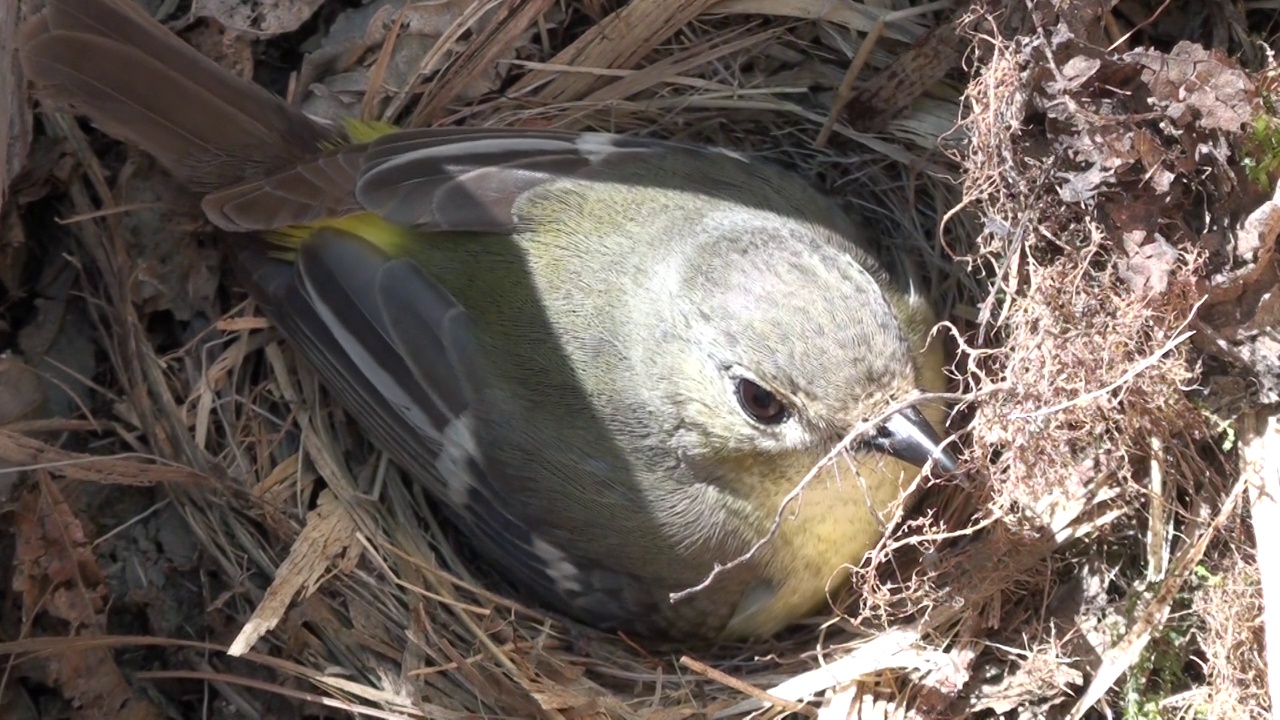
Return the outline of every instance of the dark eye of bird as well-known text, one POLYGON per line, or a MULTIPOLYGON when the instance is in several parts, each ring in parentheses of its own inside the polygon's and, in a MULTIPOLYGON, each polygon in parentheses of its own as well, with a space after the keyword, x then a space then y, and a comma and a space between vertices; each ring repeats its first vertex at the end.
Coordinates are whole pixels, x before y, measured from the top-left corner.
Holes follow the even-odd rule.
POLYGON ((765 424, 777 424, 783 421, 788 416, 788 408, 781 402, 777 396, 757 383, 746 379, 738 379, 736 387, 739 403, 743 410, 752 418, 758 422, 765 424))

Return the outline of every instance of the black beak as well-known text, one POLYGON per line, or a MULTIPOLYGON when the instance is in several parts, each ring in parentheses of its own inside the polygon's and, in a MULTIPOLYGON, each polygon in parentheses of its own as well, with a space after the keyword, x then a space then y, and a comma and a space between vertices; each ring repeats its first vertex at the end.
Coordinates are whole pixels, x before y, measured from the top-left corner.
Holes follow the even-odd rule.
POLYGON ((942 441, 934 428, 918 409, 912 407, 901 411, 884 422, 869 442, 872 449, 921 468, 932 458, 934 466, 946 473, 955 473, 959 467, 958 459, 950 449, 942 447, 942 441))

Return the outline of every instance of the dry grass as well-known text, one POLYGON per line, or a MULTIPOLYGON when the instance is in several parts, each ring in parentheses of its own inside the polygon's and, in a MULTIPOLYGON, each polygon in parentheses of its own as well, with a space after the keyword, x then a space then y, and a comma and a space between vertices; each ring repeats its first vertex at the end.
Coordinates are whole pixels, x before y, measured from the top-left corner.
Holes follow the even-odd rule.
MULTIPOLYGON (((1187 397, 1202 357, 1186 340, 1215 260, 1197 239, 1223 223, 1171 234, 1177 255, 1158 291, 1137 292, 1107 204, 1064 201, 1059 188, 1081 162, 1050 146, 1061 128, 1029 116, 1044 112, 1045 68, 1064 58, 1052 25, 1110 27, 1125 20, 1089 14, 1089 3, 1068 3, 1039 28, 977 6, 954 16, 944 4, 635 0, 611 16, 600 2, 530 2, 502 4, 496 17, 462 10, 408 82, 397 83, 388 40, 362 57, 384 91, 346 99, 368 117, 412 117, 412 124, 547 125, 660 135, 763 153, 849 199, 922 268, 956 348, 957 429, 971 466, 962 478, 922 490, 834 613, 768 644, 683 654, 564 626, 484 590, 415 492, 357 433, 251 306, 210 293, 211 325, 191 324, 162 352, 151 315, 175 290, 117 213, 99 214, 98 197, 119 208, 154 198, 143 188, 156 177, 146 162, 109 173, 83 132, 65 119, 47 118, 46 133, 67 145, 81 173, 49 162, 43 169, 68 188, 62 203, 104 363, 91 414, 75 420, 30 421, 0 435, 0 460, 70 484, 154 484, 199 540, 204 625, 178 636, 208 645, 161 641, 172 650, 138 677, 176 698, 207 690, 211 715, 292 716, 320 704, 376 717, 772 717, 787 711, 818 717, 956 717, 1010 711, 1078 717, 1092 706, 1149 718, 1149 701, 1172 713, 1261 718, 1267 694, 1259 668, 1261 596, 1243 511, 1244 484, 1207 413, 1187 397), (479 91, 496 65, 516 79, 503 93, 479 91)), ((0 648, 29 663, 85 645, 83 631, 56 642, 62 624, 24 629, 0 648)), ((1217 178, 1183 169, 1178 176, 1211 198, 1217 178)), ((1158 227, 1184 222, 1190 208, 1172 203, 1158 227)), ((1123 192, 1171 196, 1120 178, 1123 192)), ((155 639, 102 640, 137 648, 155 639)))

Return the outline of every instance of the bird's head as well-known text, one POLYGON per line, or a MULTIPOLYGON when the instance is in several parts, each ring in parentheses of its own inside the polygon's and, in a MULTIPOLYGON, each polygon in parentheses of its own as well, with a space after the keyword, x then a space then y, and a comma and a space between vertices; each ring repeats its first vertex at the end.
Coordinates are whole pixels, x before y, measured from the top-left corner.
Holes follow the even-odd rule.
MULTIPOLYGON (((669 294, 674 303, 649 330, 669 337, 651 346, 680 349, 653 362, 668 367, 662 376, 677 384, 668 396, 677 445, 692 454, 747 457, 792 454, 810 461, 825 454, 852 429, 880 416, 918 391, 941 392, 943 382, 936 344, 927 342, 932 323, 921 321, 923 302, 895 286, 871 256, 825 229, 764 213, 744 213, 740 208, 729 216, 707 218, 710 231, 695 251, 655 275, 655 282, 677 283, 683 290, 669 294)), ((895 413, 855 444, 853 450, 885 454, 921 467, 932 457, 942 470, 954 469, 954 456, 941 448, 937 431, 921 411, 910 409, 895 413)))

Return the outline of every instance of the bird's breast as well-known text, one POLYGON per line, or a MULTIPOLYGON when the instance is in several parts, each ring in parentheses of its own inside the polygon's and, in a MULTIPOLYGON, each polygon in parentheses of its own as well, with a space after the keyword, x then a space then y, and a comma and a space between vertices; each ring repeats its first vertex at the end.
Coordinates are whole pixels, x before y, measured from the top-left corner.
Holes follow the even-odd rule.
POLYGON ((878 543, 907 484, 914 478, 918 470, 902 462, 876 455, 837 460, 814 476, 800 491, 795 490, 810 468, 797 468, 793 483, 758 484, 762 491, 748 503, 756 512, 757 533, 768 533, 777 523, 773 537, 759 549, 755 584, 744 595, 724 634, 731 638, 768 636, 794 620, 818 610, 831 594, 840 589, 850 577, 841 568, 860 564, 865 554, 878 543))

